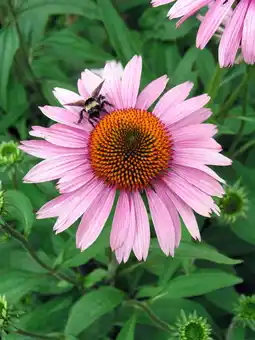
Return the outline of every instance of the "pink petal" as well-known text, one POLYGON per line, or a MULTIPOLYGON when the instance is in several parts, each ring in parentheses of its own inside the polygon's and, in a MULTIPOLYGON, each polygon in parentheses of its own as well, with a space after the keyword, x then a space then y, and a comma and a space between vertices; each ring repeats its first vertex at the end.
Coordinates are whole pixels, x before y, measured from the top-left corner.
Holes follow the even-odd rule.
POLYGON ((190 141, 192 140, 197 141, 201 143, 201 140, 206 140, 214 136, 217 132, 217 128, 215 125, 211 124, 197 124, 193 125, 190 125, 178 128, 172 126, 168 129, 171 135, 174 142, 190 141))
MULTIPOLYGON (((65 89, 56 87, 55 89, 54 87, 53 93, 54 95, 63 106, 66 104, 72 103, 75 102, 82 100, 84 100, 85 99, 72 91, 65 89)), ((74 107, 70 106, 67 108, 71 111, 80 112, 81 109, 78 107, 74 107)))
POLYGON ((146 259, 148 255, 150 243, 150 228, 148 216, 143 200, 139 192, 134 192, 131 197, 132 197, 135 211, 136 223, 136 232, 134 244, 133 246, 133 250, 136 256, 139 261, 143 260, 147 260, 146 259))
POLYGON ((191 164, 217 165, 220 166, 227 166, 232 164, 232 161, 228 158, 212 149, 194 148, 186 148, 178 147, 178 151, 176 151, 174 157, 174 161, 173 161, 175 164, 184 165, 182 161, 186 160, 187 167, 191 164))
POLYGON ((167 192, 167 194, 182 218, 183 222, 193 238, 196 239, 201 240, 200 233, 196 219, 192 210, 188 205, 175 194, 172 192, 170 188, 167 192))
POLYGON ((162 6, 160 5, 168 4, 174 1, 175 0, 152 0, 151 3, 153 7, 162 6))
POLYGON ((82 249, 82 251, 86 249, 93 244, 100 234, 108 218, 112 208, 114 200, 116 190, 114 189, 106 188, 101 194, 99 200, 94 200, 83 216, 77 232, 77 247, 82 249))
POLYGON ((123 105, 126 108, 135 108, 139 89, 142 69, 142 58, 139 56, 134 56, 128 63, 125 68, 123 74, 121 88, 121 90, 123 105))
POLYGON ((244 57, 245 62, 249 64, 254 64, 255 62, 255 3, 254 1, 250 1, 250 3, 244 22, 242 40, 242 53, 244 57))
MULTIPOLYGON (((201 2, 195 3, 195 7, 190 7, 190 11, 189 11, 176 23, 176 27, 178 27, 183 23, 190 17, 196 13, 199 9, 207 5, 210 0, 201 0, 201 2)), ((168 13, 168 15, 169 17, 171 13, 171 9, 168 13)), ((172 18, 171 16, 170 19, 172 18)))
POLYGON ((202 123, 208 119, 212 114, 212 110, 206 108, 202 108, 198 110, 189 115, 175 123, 171 126, 171 130, 173 128, 178 130, 180 128, 189 125, 194 125, 202 123))
POLYGON ((45 159, 46 158, 50 158, 61 155, 72 155, 84 153, 84 151, 80 149, 75 149, 65 148, 58 146, 52 144, 46 141, 40 140, 33 140, 29 141, 21 141, 22 145, 18 147, 25 152, 36 157, 45 159))
POLYGON ((210 217, 211 210, 214 205, 214 202, 212 198, 195 187, 181 177, 175 173, 171 171, 163 180, 168 184, 169 188, 194 210, 198 213, 203 216, 210 217))
POLYGON ((185 82, 185 83, 179 85, 171 89, 162 96, 162 97, 156 105, 153 111, 153 112, 157 117, 164 118, 167 114, 168 111, 171 111, 171 108, 184 101, 188 96, 193 86, 193 83, 189 82, 185 82))
POLYGON ((197 11, 204 6, 205 6, 212 0, 180 0, 176 2, 170 10, 168 14, 168 17, 169 15, 170 19, 177 18, 182 16, 187 15, 191 12, 197 11))
POLYGON ((57 107, 51 106, 43 106, 45 107, 40 107, 40 109, 44 115, 53 120, 60 123, 79 129, 87 131, 88 129, 89 124, 87 122, 86 126, 84 123, 84 119, 80 124, 77 124, 77 123, 79 119, 79 114, 74 112, 72 112, 64 108, 57 107))
POLYGON ((166 86, 169 79, 168 79, 166 75, 162 76, 163 77, 158 78, 147 85, 141 92, 138 97, 136 105, 136 108, 144 110, 147 110, 155 101, 161 94, 164 90, 166 86))
POLYGON ((137 229, 136 226, 136 219, 135 212, 134 203, 131 197, 131 194, 129 194, 129 202, 130 206, 129 217, 129 225, 127 233, 126 238, 123 245, 115 251, 116 255, 116 257, 119 263, 123 261, 125 263, 127 262, 134 244, 137 229))
MULTIPOLYGON (((95 89, 103 80, 102 78, 90 71, 91 70, 86 69, 83 73, 82 71, 81 77, 83 84, 87 92, 88 92, 90 96, 95 89)), ((103 90, 102 88, 102 92, 103 94, 103 90)))
POLYGON ((153 222, 154 226, 157 236, 159 244, 163 252, 168 256, 169 254, 174 255, 175 243, 175 233, 172 220, 170 215, 164 203, 157 194, 152 189, 147 189, 146 192, 150 209, 153 222))
POLYGON ((124 191, 120 191, 120 193, 116 207, 112 225, 112 229, 110 235, 110 244, 111 248, 113 251, 121 247, 124 243, 128 232, 130 217, 130 210, 129 195, 124 191))
POLYGON ((207 44, 217 30, 220 25, 226 16, 235 0, 227 0, 229 1, 221 0, 217 0, 209 9, 205 17, 202 22, 198 31, 196 45, 199 48, 203 49, 207 44))
MULTIPOLYGON (((225 28, 223 35, 220 42, 219 49, 219 62, 222 68, 224 66, 229 66, 234 64, 237 52, 240 46, 242 35, 244 21, 248 7, 249 3, 248 1, 241 1, 236 7, 234 11, 233 15, 231 19, 225 28)), ((233 2, 233 0, 227 2, 233 2)))
POLYGON ((178 247, 180 243, 181 237, 181 225, 179 216, 177 211, 171 200, 167 194, 168 188, 166 184, 162 181, 159 181, 155 186, 156 191, 162 201, 164 202, 173 222, 173 226, 174 230, 170 233, 174 233, 175 237, 175 247, 178 247))
POLYGON ((94 176, 93 172, 91 169, 90 165, 88 163, 86 171, 83 168, 83 172, 80 176, 76 175, 71 181, 60 182, 60 180, 57 185, 58 186, 56 186, 60 193, 67 193, 75 191, 83 186, 88 182, 91 181, 94 176))
POLYGON ((207 94, 204 94, 199 96, 191 98, 171 108, 167 111, 166 111, 164 116, 163 117, 163 121, 164 121, 166 125, 171 125, 177 122, 193 113, 200 109, 204 106, 209 102, 210 98, 207 94))
POLYGON ((56 156, 49 159, 44 160, 32 168, 27 174, 24 178, 24 182, 30 182, 37 183, 54 180, 59 178, 66 173, 77 168, 82 165, 86 162, 86 158, 82 155, 67 155, 63 156, 56 156))
POLYGON ((81 217, 90 206, 94 200, 98 200, 104 192, 105 188, 104 183, 100 182, 95 178, 94 178, 83 187, 74 192, 70 193, 71 198, 65 208, 61 213, 53 228, 57 234, 65 230, 71 226, 77 219, 81 217))
POLYGON ((202 142, 203 148, 213 149, 216 151, 220 152, 222 149, 221 145, 218 143, 212 138, 205 139, 201 138, 202 139, 190 140, 185 140, 174 142, 174 149, 185 148, 200 148, 202 142))
POLYGON ((201 171, 201 170, 189 168, 187 167, 175 165, 172 168, 173 171, 186 180, 191 184, 195 186, 204 192, 209 195, 214 196, 222 197, 224 194, 224 190, 220 184, 214 179, 210 176, 201 171))
POLYGON ((121 81, 120 77, 116 74, 116 72, 115 68, 112 63, 106 63, 104 70, 106 81, 105 90, 108 101, 113 105, 115 109, 119 109, 123 108, 123 106, 121 94, 121 81))
POLYGON ((84 99, 89 97, 90 96, 83 83, 82 79, 78 79, 78 83, 77 84, 78 90, 80 94, 80 96, 84 98, 84 99))
POLYGON ((37 212, 37 219, 42 219, 51 217, 55 217, 59 215, 60 213, 68 203, 72 197, 72 194, 64 194, 66 195, 61 195, 48 202, 41 207, 37 212))

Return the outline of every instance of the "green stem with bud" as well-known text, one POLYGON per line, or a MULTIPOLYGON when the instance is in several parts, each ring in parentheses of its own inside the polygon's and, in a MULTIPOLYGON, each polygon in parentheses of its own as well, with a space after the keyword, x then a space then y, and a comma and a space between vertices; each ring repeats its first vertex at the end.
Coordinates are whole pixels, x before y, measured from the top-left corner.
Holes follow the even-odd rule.
POLYGON ((61 338, 59 337, 48 335, 44 335, 36 333, 29 332, 18 328, 16 326, 15 329, 16 327, 15 333, 18 334, 33 338, 33 339, 37 339, 54 340, 58 340, 61 338))
POLYGON ((162 330, 167 332, 171 332, 171 327, 167 323, 162 320, 151 310, 146 302, 142 302, 135 300, 131 300, 127 302, 127 305, 130 305, 134 307, 135 308, 142 310, 147 313, 147 314, 149 317, 158 328, 162 330))
MULTIPOLYGON (((246 77, 246 81, 244 85, 244 89, 242 105, 242 115, 245 117, 247 113, 248 95, 248 88, 249 82, 251 75, 252 72, 250 67, 248 67, 246 77)), ((231 155, 233 154, 237 146, 241 140, 245 126, 245 120, 242 120, 236 137, 233 142, 231 146, 230 145, 229 154, 231 155)))
POLYGON ((4 232, 11 236, 15 239, 27 250, 30 255, 38 264, 52 275, 56 277, 59 280, 63 280, 68 282, 73 285, 74 285, 78 288, 80 288, 80 283, 74 279, 64 274, 58 272, 53 268, 45 263, 40 259, 36 253, 36 252, 23 235, 14 229, 9 225, 5 222, 2 222, 4 223, 0 225, 4 232))

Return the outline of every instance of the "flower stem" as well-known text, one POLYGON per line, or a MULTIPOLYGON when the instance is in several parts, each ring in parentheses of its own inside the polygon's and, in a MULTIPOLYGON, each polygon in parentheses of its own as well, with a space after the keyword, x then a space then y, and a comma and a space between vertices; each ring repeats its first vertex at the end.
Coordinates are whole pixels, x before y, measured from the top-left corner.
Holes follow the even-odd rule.
POLYGON ((149 307, 147 303, 138 301, 136 300, 131 300, 126 303, 136 308, 142 310, 147 313, 147 314, 153 322, 158 328, 167 332, 171 332, 171 329, 169 325, 158 317, 149 307))
POLYGON ((213 102, 217 94, 219 89, 219 85, 221 81, 222 77, 222 70, 219 65, 218 63, 215 69, 215 70, 215 71, 211 80, 206 91, 207 93, 210 97, 210 102, 213 102))
POLYGON ((56 277, 57 279, 66 281, 78 287, 80 286, 78 282, 74 279, 70 277, 56 271, 56 270, 45 263, 40 259, 33 248, 22 234, 17 231, 5 222, 4 221, 1 225, 2 230, 15 239, 27 250, 30 255, 38 264, 52 275, 56 277))
POLYGON ((34 339, 39 339, 54 340, 58 340, 61 338, 54 336, 48 335, 44 335, 30 332, 20 329, 16 327, 15 326, 16 330, 15 333, 18 334, 26 336, 31 337, 34 339))
MULTIPOLYGON (((247 73, 247 80, 244 85, 244 89, 242 105, 242 115, 245 117, 247 113, 248 95, 248 90, 249 82, 251 75, 251 68, 248 68, 247 73)), ((230 145, 229 154, 231 155, 233 154, 237 146, 241 140, 245 126, 245 120, 242 120, 236 137, 233 142, 231 146, 230 145)))
POLYGON ((238 88, 234 91, 226 102, 226 103, 222 105, 222 106, 217 114, 218 120, 220 123, 224 121, 228 112, 228 111, 233 105, 235 101, 236 101, 240 94, 245 88, 246 87, 249 80, 249 72, 247 72, 244 77, 241 83, 238 88))

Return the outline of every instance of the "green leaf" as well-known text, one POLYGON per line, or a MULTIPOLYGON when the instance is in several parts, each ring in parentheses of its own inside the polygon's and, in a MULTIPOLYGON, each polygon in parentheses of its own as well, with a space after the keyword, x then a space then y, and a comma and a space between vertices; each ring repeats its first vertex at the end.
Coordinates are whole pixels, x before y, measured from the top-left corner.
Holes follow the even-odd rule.
POLYGON ((238 294, 233 287, 227 287, 229 288, 224 288, 217 291, 212 292, 205 295, 205 298, 221 309, 225 310, 230 313, 234 313, 233 312, 234 305, 238 303, 239 296, 238 294), (224 301, 224 303, 221 302, 224 301))
POLYGON ((196 61, 196 67, 199 72, 199 76, 202 81, 203 84, 205 89, 207 88, 209 83, 210 83, 212 78, 215 71, 216 65, 214 57, 212 53, 209 49, 205 49, 201 51, 200 52, 196 61))
POLYGON ((7 89, 10 72, 11 68, 14 58, 16 52, 19 46, 19 42, 18 37, 16 31, 12 26, 8 28, 0 31, 0 76, 1 74, 0 81, 0 102, 3 109, 6 110, 7 108, 7 89))
POLYGON ((116 340, 134 340, 135 327, 136 321, 136 317, 134 314, 125 324, 118 335, 116 340))
POLYGON ((178 84, 188 80, 193 82, 196 80, 197 74, 193 72, 192 73, 193 67, 193 66, 200 52, 196 47, 191 47, 185 54, 175 69, 172 79, 173 84, 178 84))
POLYGON ((167 19, 167 13, 169 9, 165 6, 161 7, 153 8, 148 8, 143 14, 140 20, 140 24, 144 31, 144 35, 146 39, 154 39, 168 42, 169 41, 174 41, 177 39, 182 38, 189 34, 193 27, 197 26, 198 22, 196 19, 192 18, 184 23, 176 30, 176 23, 172 20, 167 19))
POLYGON ((34 65, 36 71, 38 68, 38 61, 41 65, 42 62, 41 59, 48 58, 49 56, 54 57, 56 61, 61 60, 66 63, 70 66, 72 65, 77 68, 79 67, 83 67, 85 61, 95 61, 103 63, 108 60, 113 59, 113 57, 100 48, 95 44, 90 43, 89 41, 84 38, 78 36, 69 30, 65 29, 57 32, 54 32, 45 38, 38 46, 37 50, 35 51, 36 55, 40 57, 40 59, 34 61, 35 67, 34 65))
POLYGON ((100 317, 107 313, 111 311, 120 304, 124 296, 122 292, 112 287, 104 287, 94 291, 93 291, 80 298, 73 306, 70 313, 65 330, 66 334, 78 335, 100 317))
POLYGON ((6 205, 7 219, 12 221, 14 220, 19 222, 21 226, 22 230, 24 230, 24 234, 27 235, 30 233, 33 224, 35 219, 34 217, 32 204, 28 198, 22 192, 14 190, 8 190, 5 194, 6 205))
POLYGON ((27 313, 20 319, 19 323, 20 327, 33 332, 43 331, 45 333, 51 331, 60 331, 64 328, 69 308, 72 303, 72 297, 60 297, 58 298, 54 298, 49 301, 37 306, 31 311, 27 313))
POLYGON ((84 286, 87 288, 91 288, 92 286, 106 278, 106 277, 108 273, 107 271, 101 268, 97 268, 89 274, 84 278, 84 286))
POLYGON ((198 272, 187 275, 180 276, 172 280, 163 292, 161 296, 167 296, 173 298, 179 298, 196 296, 205 294, 225 287, 233 286, 237 284, 242 282, 242 279, 235 276, 231 274, 218 270, 207 270, 205 269, 198 272))
MULTIPOLYGON (((238 264, 242 262, 242 260, 235 260, 228 257, 220 253, 216 249, 209 245, 205 243, 181 241, 179 248, 176 249, 175 255, 175 259, 187 259, 194 260, 198 259, 207 260, 211 262, 231 265, 238 264)), ((163 255, 158 246, 157 240, 153 239, 151 243, 152 252, 156 254, 157 253, 163 255)))
POLYGON ((20 3, 18 10, 18 15, 22 15, 26 14, 27 15, 33 16, 35 12, 51 15, 56 14, 74 14, 86 17, 92 19, 100 19, 98 9, 93 0, 79 1, 81 0, 57 0, 59 1, 53 0, 27 0, 20 3))
POLYGON ((139 53, 139 47, 135 39, 132 37, 131 33, 125 24, 123 20, 122 20, 113 6, 111 1, 107 0, 97 0, 98 5, 101 12, 101 17, 107 32, 109 36, 110 42, 112 46, 115 50, 119 58, 124 64, 130 60, 132 56, 139 53))
POLYGON ((14 271, 8 272, 10 271, 6 272, 0 272, 0 295, 6 295, 7 300, 11 303, 14 304, 18 302, 22 297, 40 285, 40 277, 35 277, 34 275, 30 275, 20 271, 14 271))

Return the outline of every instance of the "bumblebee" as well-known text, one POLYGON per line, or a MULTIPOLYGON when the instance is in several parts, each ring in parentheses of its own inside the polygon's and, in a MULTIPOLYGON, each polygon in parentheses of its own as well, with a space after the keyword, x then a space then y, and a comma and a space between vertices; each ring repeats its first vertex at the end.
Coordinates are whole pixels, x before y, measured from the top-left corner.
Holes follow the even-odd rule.
POLYGON ((94 127, 96 126, 94 124, 98 122, 100 118, 100 113, 103 112, 107 112, 104 106, 106 105, 113 106, 112 104, 105 100, 105 96, 101 95, 100 92, 102 88, 104 81, 102 81, 94 90, 89 98, 85 100, 81 100, 73 103, 66 104, 66 105, 83 107, 82 108, 81 112, 80 110, 79 119, 77 123, 77 125, 81 123, 84 117, 84 113, 88 113, 88 120, 90 124, 94 127))

